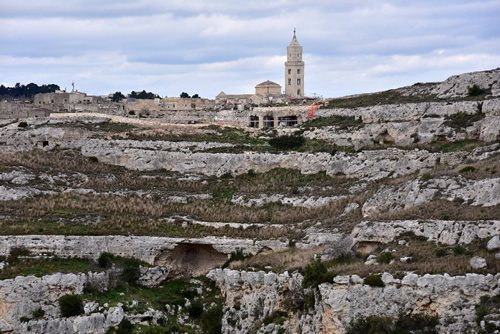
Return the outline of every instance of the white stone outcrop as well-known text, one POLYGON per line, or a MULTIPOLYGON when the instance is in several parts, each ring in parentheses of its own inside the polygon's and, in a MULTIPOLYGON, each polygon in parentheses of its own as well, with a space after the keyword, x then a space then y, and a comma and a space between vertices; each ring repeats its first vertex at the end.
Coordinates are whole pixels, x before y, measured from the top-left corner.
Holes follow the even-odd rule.
POLYGON ((213 247, 215 251, 228 255, 238 249, 247 254, 256 254, 263 250, 281 250, 288 247, 288 243, 277 240, 232 239, 217 237, 191 238, 180 238, 137 236, 122 236, 118 235, 100 236, 73 236, 51 235, 14 235, 10 236, 0 236, 0 255, 8 256, 12 248, 22 248, 28 250, 33 254, 49 254, 61 257, 71 257, 97 259, 102 252, 108 252, 116 255, 136 258, 151 264, 155 264, 162 254, 172 250, 181 244, 196 245, 208 245, 213 247))
POLYGON ((424 221, 409 220, 383 222, 377 221, 364 221, 355 226, 350 235, 356 243, 364 242, 387 243, 395 240, 405 233, 412 233, 417 236, 423 236, 429 241, 440 242, 447 245, 462 244, 467 244, 477 239, 485 239, 500 235, 500 221, 496 220, 486 221, 454 221, 432 220, 424 221))
MULTIPOLYGON (((357 275, 345 276, 338 276, 331 282, 321 284, 312 310, 305 310, 295 313, 291 320, 281 325, 291 333, 343 333, 351 321, 371 315, 396 317, 401 313, 419 313, 436 314, 440 318, 438 327, 439 333, 463 332, 468 328, 476 328, 475 319, 475 306, 482 296, 493 296, 499 292, 499 284, 500 274, 489 275, 468 274, 464 276, 434 275, 420 275, 408 273, 401 279, 395 279, 390 273, 384 273, 382 277, 385 287, 371 287, 364 284, 362 279, 357 275)), ((281 274, 215 269, 206 276, 215 281, 224 296, 227 307, 223 323, 223 333, 245 333, 254 323, 256 315, 263 317, 283 308, 283 303, 289 306, 293 301, 304 297, 304 291, 301 287, 302 276, 296 273, 292 274, 286 272, 281 274)))
POLYGON ((381 212, 388 212, 406 209, 440 199, 446 199, 452 201, 457 199, 475 206, 494 206, 500 204, 500 178, 485 179, 479 180, 469 180, 462 176, 433 178, 426 181, 415 179, 399 185, 384 185, 370 198, 365 202, 362 208, 362 213, 365 218, 381 212))

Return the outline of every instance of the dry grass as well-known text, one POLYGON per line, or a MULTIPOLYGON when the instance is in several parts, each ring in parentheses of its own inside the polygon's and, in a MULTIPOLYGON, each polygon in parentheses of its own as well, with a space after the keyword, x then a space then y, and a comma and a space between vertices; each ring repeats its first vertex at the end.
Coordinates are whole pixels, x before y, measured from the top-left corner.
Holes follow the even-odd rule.
POLYGON ((279 272, 299 270, 303 268, 313 260, 316 254, 320 254, 324 251, 325 247, 313 247, 315 248, 304 249, 290 248, 284 251, 263 253, 241 261, 232 262, 229 267, 232 269, 245 269, 252 268, 256 270, 271 270, 275 272, 279 272), (270 267, 273 269, 268 269, 270 267))
POLYGON ((454 255, 454 250, 456 246, 446 246, 421 240, 420 238, 409 235, 401 239, 408 240, 408 245, 400 245, 395 242, 387 245, 381 245, 378 251, 372 254, 376 255, 387 248, 396 252, 392 252, 395 258, 394 264, 365 265, 363 258, 357 258, 353 263, 347 264, 341 264, 330 266, 330 270, 342 274, 356 274, 363 277, 371 273, 376 273, 389 272, 398 277, 402 277, 403 273, 411 271, 422 275, 427 273, 434 274, 440 274, 447 273, 451 275, 461 275, 472 272, 483 274, 491 273, 494 274, 500 272, 500 261, 496 260, 494 254, 486 250, 486 241, 477 241, 467 245, 462 245, 465 254, 454 255), (475 269, 470 266, 470 259, 474 256, 480 256, 486 259, 488 266, 486 269, 475 269), (409 256, 413 259, 411 263, 402 263, 398 259, 409 256), (445 256, 439 256, 439 249, 445 256))
POLYGON ((441 220, 469 220, 473 221, 484 220, 492 220, 500 218, 500 205, 485 207, 471 206, 463 203, 444 200, 440 200, 434 201, 410 208, 397 211, 377 214, 369 217, 374 220, 412 220, 416 219, 441 220))

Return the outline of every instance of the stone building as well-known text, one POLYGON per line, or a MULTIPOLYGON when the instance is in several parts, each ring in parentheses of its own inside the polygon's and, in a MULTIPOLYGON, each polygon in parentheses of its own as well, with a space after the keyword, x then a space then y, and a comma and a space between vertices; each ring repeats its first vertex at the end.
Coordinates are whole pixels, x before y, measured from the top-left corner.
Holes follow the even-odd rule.
POLYGON ((269 80, 266 81, 261 83, 255 86, 255 95, 264 96, 264 97, 273 96, 280 96, 281 94, 281 86, 278 84, 269 80))
POLYGON ((285 94, 289 97, 304 97, 304 63, 302 60, 302 47, 297 40, 295 30, 292 40, 290 44, 287 48, 287 60, 285 63, 285 94))

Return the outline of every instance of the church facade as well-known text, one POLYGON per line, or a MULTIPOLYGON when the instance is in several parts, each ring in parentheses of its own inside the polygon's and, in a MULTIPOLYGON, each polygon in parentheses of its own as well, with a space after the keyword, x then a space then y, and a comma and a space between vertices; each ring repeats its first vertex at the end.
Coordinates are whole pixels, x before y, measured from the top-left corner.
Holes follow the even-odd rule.
POLYGON ((302 47, 299 43, 296 37, 296 33, 294 28, 294 34, 292 40, 290 44, 287 48, 287 60, 285 63, 285 93, 287 97, 303 97, 305 89, 304 88, 304 63, 302 60, 302 47))

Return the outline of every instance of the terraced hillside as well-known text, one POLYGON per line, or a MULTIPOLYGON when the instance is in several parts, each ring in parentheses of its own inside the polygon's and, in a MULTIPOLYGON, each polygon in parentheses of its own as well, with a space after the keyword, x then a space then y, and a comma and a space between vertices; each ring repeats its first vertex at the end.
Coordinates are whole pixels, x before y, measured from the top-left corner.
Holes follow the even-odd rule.
POLYGON ((199 333, 360 333, 378 328, 401 331, 425 328, 428 333, 491 332, 499 328, 500 210, 500 125, 499 70, 455 76, 440 84, 420 84, 395 91, 333 100, 318 110, 314 120, 296 126, 262 129, 224 127, 211 124, 158 124, 139 119, 131 121, 105 115, 58 114, 44 119, 4 120, 0 126, 0 331, 79 333, 129 332, 148 333, 178 332, 199 333), (63 308, 69 303, 70 313, 63 308))

